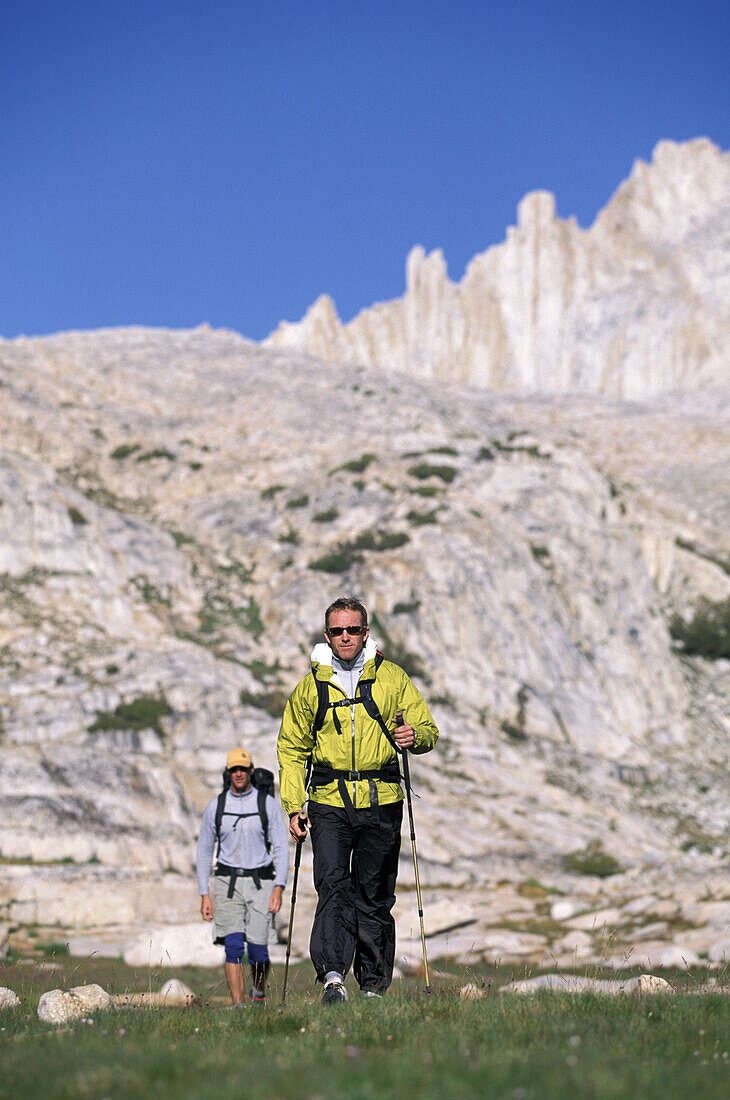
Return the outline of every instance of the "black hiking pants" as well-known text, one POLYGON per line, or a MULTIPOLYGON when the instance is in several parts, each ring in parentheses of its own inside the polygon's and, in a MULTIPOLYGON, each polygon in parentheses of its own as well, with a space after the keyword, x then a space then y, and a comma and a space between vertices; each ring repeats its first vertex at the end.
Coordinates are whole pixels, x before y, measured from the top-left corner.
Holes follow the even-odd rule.
POLYGON ((320 982, 333 970, 345 975, 352 964, 354 976, 362 989, 383 993, 391 983, 395 954, 395 922, 391 912, 395 901, 395 888, 400 847, 403 801, 378 807, 378 821, 374 823, 371 809, 352 811, 310 802, 308 812, 311 824, 315 885, 318 901, 310 938, 310 954, 320 982))

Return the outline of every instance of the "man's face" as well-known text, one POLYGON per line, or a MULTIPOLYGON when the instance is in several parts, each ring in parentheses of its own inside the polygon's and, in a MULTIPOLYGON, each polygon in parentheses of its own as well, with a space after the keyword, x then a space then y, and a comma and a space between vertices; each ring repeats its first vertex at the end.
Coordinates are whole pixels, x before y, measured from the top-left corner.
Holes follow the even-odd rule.
POLYGON ((240 766, 236 766, 230 770, 231 788, 235 793, 241 794, 247 791, 251 783, 251 770, 240 766))
POLYGON ((361 634, 362 626, 361 616, 358 611, 346 610, 336 610, 330 614, 325 634, 326 639, 336 657, 343 661, 349 661, 357 657, 362 650, 369 634, 367 627, 361 634))

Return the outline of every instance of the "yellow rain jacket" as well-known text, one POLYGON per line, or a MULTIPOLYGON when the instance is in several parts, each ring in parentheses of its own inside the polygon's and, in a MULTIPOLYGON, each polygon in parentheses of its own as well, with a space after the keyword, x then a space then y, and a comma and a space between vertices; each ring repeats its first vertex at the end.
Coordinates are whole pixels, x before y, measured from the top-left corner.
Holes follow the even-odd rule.
MULTIPOLYGON (((307 760, 341 771, 358 772, 379 770, 397 759, 397 754, 375 718, 369 716, 363 703, 336 708, 341 732, 337 728, 333 710, 328 708, 322 727, 315 737, 312 730, 318 707, 318 692, 313 676, 328 684, 330 702, 348 698, 346 692, 334 681, 332 664, 317 658, 329 649, 320 643, 312 653, 312 672, 300 681, 287 702, 278 737, 277 752, 280 769, 280 791, 283 810, 289 815, 301 810, 306 802, 305 773, 307 760)), ((396 711, 401 709, 405 720, 415 731, 415 743, 410 751, 420 755, 434 748, 439 734, 424 698, 399 666, 386 660, 376 663, 376 647, 369 638, 364 652, 366 658, 358 685, 371 680, 373 699, 388 729, 393 730, 396 711)), ((365 809, 371 806, 370 782, 376 783, 378 804, 384 805, 402 800, 404 796, 400 784, 377 779, 347 779, 347 792, 355 809, 365 809)), ((340 807, 345 806, 336 780, 309 788, 309 801, 340 807)))

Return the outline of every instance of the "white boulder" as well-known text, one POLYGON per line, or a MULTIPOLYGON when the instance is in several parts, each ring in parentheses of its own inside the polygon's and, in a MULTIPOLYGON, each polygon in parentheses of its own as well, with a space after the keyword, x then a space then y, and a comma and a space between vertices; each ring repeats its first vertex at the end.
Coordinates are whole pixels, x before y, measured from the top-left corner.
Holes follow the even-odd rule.
POLYGON ((730 960, 730 935, 727 935, 716 941, 709 949, 708 954, 708 958, 710 962, 723 964, 730 960))
POLYGON ((159 993, 166 1003, 171 1004, 189 1004, 195 998, 195 994, 185 983, 178 979, 174 978, 165 982, 160 989, 159 993))
POLYGON ((208 967, 222 966, 224 961, 224 948, 213 943, 213 931, 211 925, 200 922, 186 924, 156 926, 140 934, 128 943, 122 955, 126 964, 135 967, 177 967, 189 965, 208 967))
POLYGON ((65 991, 58 989, 48 991, 41 996, 37 1010, 39 1018, 45 1022, 59 1024, 84 1017, 91 1012, 113 1008, 113 1001, 109 994, 98 984, 90 984, 65 991))
POLYGON ((5 1009, 15 1008, 20 1006, 20 999, 14 991, 6 987, 0 987, 0 1010, 5 1009))

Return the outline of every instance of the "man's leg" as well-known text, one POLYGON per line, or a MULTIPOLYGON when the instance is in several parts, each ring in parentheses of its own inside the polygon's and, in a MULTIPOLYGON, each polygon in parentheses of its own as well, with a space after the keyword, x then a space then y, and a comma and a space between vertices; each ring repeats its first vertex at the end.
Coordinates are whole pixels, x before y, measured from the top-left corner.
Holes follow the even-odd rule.
POLYGON ((391 912, 395 901, 395 888, 400 848, 403 802, 379 807, 379 824, 372 824, 371 811, 361 811, 363 822, 356 831, 352 870, 357 916, 357 942, 353 972, 362 990, 382 994, 391 984, 395 953, 395 922, 391 912))
POLYGON ((225 974, 233 1005, 242 1004, 245 991, 245 986, 242 962, 245 951, 245 941, 243 933, 232 933, 225 936, 224 940, 225 952, 225 974))
POLYGON ((258 887, 253 877, 244 878, 243 894, 245 903, 244 912, 244 923, 246 938, 248 945, 248 958, 251 970, 252 982, 251 998, 252 1002, 261 1004, 265 1003, 266 980, 270 965, 268 945, 272 916, 268 908, 270 893, 268 880, 259 881, 258 887))
POLYGON ((350 871, 353 831, 344 809, 310 802, 308 810, 311 826, 315 888, 319 897, 310 938, 310 953, 319 981, 324 982, 329 974, 335 973, 344 978, 351 965, 355 948, 357 930, 355 903, 350 871))
POLYGON ((251 970, 252 982, 251 1001, 261 1003, 265 1001, 266 989, 266 980, 270 966, 268 947, 266 944, 256 944, 249 941, 248 946, 248 956, 251 970))

